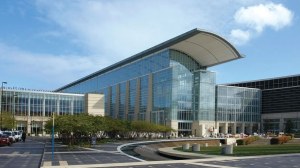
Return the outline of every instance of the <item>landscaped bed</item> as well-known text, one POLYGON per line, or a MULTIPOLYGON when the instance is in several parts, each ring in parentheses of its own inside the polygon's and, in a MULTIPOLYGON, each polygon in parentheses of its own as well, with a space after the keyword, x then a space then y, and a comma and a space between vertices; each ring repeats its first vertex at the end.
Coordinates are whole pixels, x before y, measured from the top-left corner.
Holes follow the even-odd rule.
MULTIPOLYGON (((234 146, 233 150, 233 154, 229 156, 249 156, 262 155, 281 154, 296 153, 300 153, 300 144, 286 144, 282 145, 270 145, 250 146, 234 146)), ((201 146, 201 151, 199 152, 193 152, 193 153, 207 154, 210 155, 221 155, 221 151, 222 147, 217 147, 213 146, 211 147, 207 147, 201 146)), ((180 147, 176 148, 173 149, 177 150, 182 151, 182 148, 180 147)), ((191 150, 187 151, 185 152, 192 152, 191 150)))

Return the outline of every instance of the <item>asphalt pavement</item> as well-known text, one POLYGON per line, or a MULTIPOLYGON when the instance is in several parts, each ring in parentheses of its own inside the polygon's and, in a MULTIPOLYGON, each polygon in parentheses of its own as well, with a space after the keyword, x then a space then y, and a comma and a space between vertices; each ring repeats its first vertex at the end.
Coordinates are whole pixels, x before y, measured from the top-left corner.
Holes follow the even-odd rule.
POLYGON ((16 168, 57 167, 83 168, 92 167, 108 167, 131 168, 170 168, 168 167, 177 168, 205 168, 209 167, 222 168, 274 168, 279 167, 296 168, 300 168, 300 154, 277 155, 267 156, 237 157, 223 157, 221 156, 213 158, 178 160, 152 161, 143 161, 129 156, 117 150, 118 146, 122 145, 122 142, 109 143, 101 145, 97 145, 92 148, 68 148, 67 146, 57 143, 55 145, 54 160, 52 160, 52 148, 50 138, 32 137, 28 137, 25 143, 21 142, 15 143, 11 146, 0 147, 0 168, 16 168))
POLYGON ((28 168, 33 168, 40 167, 41 165, 42 157, 44 152, 45 140, 44 138, 31 137, 27 137, 25 144, 24 142, 19 142, 15 143, 10 146, 4 146, 0 147, 0 167, 7 168, 12 168, 16 167, 17 168, 23 168, 21 167, 28 168))

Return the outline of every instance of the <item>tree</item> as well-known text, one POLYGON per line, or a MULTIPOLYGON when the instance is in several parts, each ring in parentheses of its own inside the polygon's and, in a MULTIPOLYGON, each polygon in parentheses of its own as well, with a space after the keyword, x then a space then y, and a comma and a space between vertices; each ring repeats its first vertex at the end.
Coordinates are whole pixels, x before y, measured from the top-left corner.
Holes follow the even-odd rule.
POLYGON ((16 124, 16 121, 13 116, 12 113, 8 112, 2 112, 2 122, 4 122, 0 124, 2 124, 3 131, 4 130, 8 129, 9 130, 13 129, 16 124))
POLYGON ((285 127, 285 132, 288 133, 292 133, 294 126, 292 121, 291 120, 287 120, 285 127))
MULTIPOLYGON (((118 119, 113 119, 109 117, 95 116, 90 115, 86 114, 81 114, 79 115, 65 115, 55 116, 55 123, 54 128, 55 132, 59 135, 64 144, 68 144, 70 145, 77 144, 83 142, 89 142, 92 136, 96 136, 100 138, 107 136, 111 138, 122 137, 135 138, 139 135, 147 135, 148 138, 150 133, 161 133, 172 132, 172 128, 161 125, 157 125, 146 121, 129 121, 118 119)), ((52 118, 46 122, 45 129, 47 132, 51 132, 52 128, 52 118)))

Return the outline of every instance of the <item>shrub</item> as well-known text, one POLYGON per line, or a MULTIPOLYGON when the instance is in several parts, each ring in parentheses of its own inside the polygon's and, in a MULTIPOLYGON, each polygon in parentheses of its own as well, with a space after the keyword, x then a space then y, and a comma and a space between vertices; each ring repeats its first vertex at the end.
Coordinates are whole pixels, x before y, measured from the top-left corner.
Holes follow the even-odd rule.
POLYGON ((285 134, 285 136, 290 136, 290 140, 295 138, 295 134, 285 134))
POLYGON ((273 138, 270 140, 270 144, 282 144, 287 142, 292 139, 291 136, 280 136, 282 137, 273 138))
POLYGON ((245 143, 244 139, 239 139, 236 141, 238 145, 245 145, 245 143))
POLYGON ((271 138, 270 143, 271 145, 278 144, 279 144, 279 138, 271 138))
POLYGON ((250 144, 255 141, 259 139, 259 137, 257 136, 252 136, 242 139, 237 140, 237 144, 240 145, 246 145, 250 144))

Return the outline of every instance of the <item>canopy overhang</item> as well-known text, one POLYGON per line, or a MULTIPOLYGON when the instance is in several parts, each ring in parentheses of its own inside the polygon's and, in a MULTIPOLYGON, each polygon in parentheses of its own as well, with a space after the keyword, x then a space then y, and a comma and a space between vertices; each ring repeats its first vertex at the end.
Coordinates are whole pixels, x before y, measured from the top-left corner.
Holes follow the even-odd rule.
POLYGON ((206 67, 210 67, 216 65, 233 60, 237 59, 242 58, 241 54, 227 41, 223 38, 213 33, 197 29, 195 29, 190 32, 191 34, 190 36, 186 36, 182 35, 183 39, 177 40, 177 42, 169 46, 169 48, 183 52, 195 59, 201 66, 206 67))

